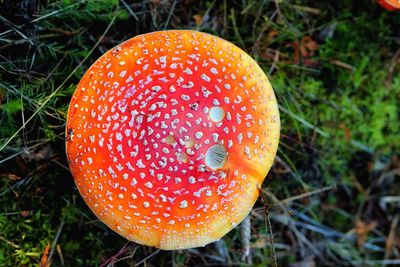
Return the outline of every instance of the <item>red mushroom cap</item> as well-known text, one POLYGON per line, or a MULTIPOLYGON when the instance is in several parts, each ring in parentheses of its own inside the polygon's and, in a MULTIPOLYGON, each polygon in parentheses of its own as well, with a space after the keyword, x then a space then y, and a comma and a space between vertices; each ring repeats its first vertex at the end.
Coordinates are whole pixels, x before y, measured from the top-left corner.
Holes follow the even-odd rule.
POLYGON ((378 3, 383 7, 389 11, 391 11, 400 10, 400 1, 398 0, 378 0, 378 3))
POLYGON ((253 59, 233 44, 217 37, 200 32, 175 30, 149 33, 135 37, 110 50, 94 63, 81 80, 72 98, 68 112, 66 148, 71 170, 77 186, 85 201, 95 214, 114 231, 134 242, 169 250, 202 246, 219 239, 238 224, 248 215, 258 196, 258 192, 274 160, 279 140, 280 124, 278 108, 274 93, 266 76, 253 59))

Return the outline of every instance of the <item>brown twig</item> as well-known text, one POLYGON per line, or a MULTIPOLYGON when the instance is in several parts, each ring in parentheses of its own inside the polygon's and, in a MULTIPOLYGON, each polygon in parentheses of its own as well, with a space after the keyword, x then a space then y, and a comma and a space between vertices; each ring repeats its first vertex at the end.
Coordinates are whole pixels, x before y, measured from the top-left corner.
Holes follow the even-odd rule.
POLYGON ((270 76, 276 68, 276 66, 279 61, 280 54, 280 50, 278 49, 279 50, 275 50, 275 56, 274 54, 273 65, 272 63, 271 67, 269 71, 270 76))
POLYGON ((396 234, 396 230, 398 226, 400 217, 399 218, 399 214, 397 214, 392 221, 390 227, 390 231, 387 237, 386 242, 385 252, 384 259, 387 260, 391 256, 393 247, 395 244, 396 234))
POLYGON ((261 189, 260 192, 260 193, 262 201, 264 205, 265 222, 265 226, 269 232, 270 237, 271 249, 272 259, 274 263, 274 267, 278 267, 277 260, 275 249, 274 238, 274 237, 271 223, 269 215, 269 212, 271 205, 270 205, 266 195, 261 189))
POLYGON ((290 6, 299 11, 301 11, 309 13, 315 15, 319 15, 321 14, 321 10, 317 8, 307 7, 309 6, 305 6, 293 4, 291 5, 290 6))
POLYGON ((151 254, 146 257, 134 265, 135 267, 145 263, 148 260, 157 254, 162 250, 158 249, 151 254))
POLYGON ((4 241, 5 242, 12 247, 16 249, 17 249, 21 248, 16 244, 13 242, 6 239, 5 237, 1 236, 0 235, 0 240, 4 241))
POLYGON ((109 258, 104 260, 99 266, 100 267, 105 267, 115 263, 122 260, 128 259, 133 257, 135 252, 136 252, 137 246, 130 255, 120 258, 119 257, 129 251, 131 242, 127 242, 115 255, 113 255, 109 258))
POLYGON ((277 203, 273 204, 273 206, 276 206, 282 204, 286 204, 289 202, 293 202, 293 201, 308 197, 313 196, 311 195, 319 194, 319 193, 331 190, 333 190, 337 189, 337 185, 335 184, 333 185, 327 186, 320 189, 319 189, 309 192, 302 193, 302 194, 287 198, 277 203))

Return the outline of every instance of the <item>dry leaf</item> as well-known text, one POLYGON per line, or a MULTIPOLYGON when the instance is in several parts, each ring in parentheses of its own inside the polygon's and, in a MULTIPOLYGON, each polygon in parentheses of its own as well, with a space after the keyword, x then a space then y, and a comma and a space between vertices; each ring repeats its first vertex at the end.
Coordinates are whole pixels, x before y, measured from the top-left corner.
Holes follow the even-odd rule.
POLYGON ((317 51, 319 48, 319 44, 314 41, 310 36, 307 36, 303 38, 302 42, 305 47, 311 51, 317 51))
POLYGON ((294 50, 293 59, 293 63, 295 64, 299 64, 300 60, 300 50, 299 46, 298 41, 297 41, 292 44, 294 50))
POLYGON ((266 239, 259 239, 255 242, 251 243, 251 248, 259 249, 264 248, 270 244, 270 241, 266 239))
POLYGON ((315 67, 321 64, 320 63, 320 62, 309 58, 313 56, 314 56, 316 51, 319 49, 319 44, 314 41, 311 36, 304 36, 300 41, 296 41, 291 44, 294 50, 293 57, 293 63, 295 64, 299 64, 300 62, 300 58, 301 58, 304 65, 311 67, 315 67))
POLYGON ((40 263, 40 267, 50 267, 51 263, 49 262, 48 261, 48 256, 50 248, 50 244, 46 244, 48 245, 46 246, 42 255, 40 263))
POLYGON ((370 232, 376 228, 378 224, 376 221, 371 221, 373 222, 366 223, 360 220, 357 220, 356 223, 355 231, 357 235, 357 242, 358 246, 362 246, 367 240, 369 232, 370 232))
POLYGON ((5 96, 5 91, 1 89, 0 90, 0 105, 1 105, 3 100, 5 96))
POLYGON ((339 128, 340 128, 344 130, 345 140, 348 142, 350 142, 351 138, 351 131, 345 124, 341 123, 340 125, 339 123, 339 128))
POLYGON ((272 42, 273 39, 277 36, 278 36, 278 31, 273 30, 271 31, 267 34, 267 41, 268 43, 272 42))
POLYGON ((195 24, 197 27, 200 26, 203 20, 203 16, 199 14, 195 14, 194 16, 193 14, 193 19, 195 20, 195 24))
POLYGON ((313 53, 319 49, 319 45, 310 37, 312 36, 305 36, 301 39, 300 43, 300 47, 299 47, 302 57, 310 57, 314 55, 316 53, 313 53))
POLYGON ((308 67, 317 67, 321 65, 320 62, 320 61, 309 59, 303 59, 303 64, 308 67))
POLYGON ((8 173, 3 173, 1 174, 0 175, 2 177, 6 177, 11 180, 14 181, 19 180, 22 178, 14 174, 8 173))
POLYGON ((20 212, 20 215, 23 217, 28 217, 31 213, 32 212, 28 210, 24 210, 20 212))

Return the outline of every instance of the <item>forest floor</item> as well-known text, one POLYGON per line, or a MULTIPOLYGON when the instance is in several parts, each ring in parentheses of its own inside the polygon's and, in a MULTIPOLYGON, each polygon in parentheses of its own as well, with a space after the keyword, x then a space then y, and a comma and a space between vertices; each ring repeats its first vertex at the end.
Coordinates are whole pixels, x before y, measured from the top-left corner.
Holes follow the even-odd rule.
POLYGON ((307 267, 320 266, 400 266, 400 13, 387 11, 371 0, 344 1, 280 0, 216 0, 212 1, 176 0, 129 1, 125 0, 81 1, 22 1, 2 0, 0 4, 0 266, 161 266, 275 266, 307 267), (260 65, 270 79, 278 100, 282 124, 280 144, 275 163, 263 185, 270 225, 265 222, 265 204, 260 197, 250 216, 251 220, 250 257, 243 258, 243 245, 246 241, 238 226, 220 241, 201 248, 178 251, 162 251, 128 242, 101 223, 85 204, 74 184, 65 155, 65 123, 69 101, 82 75, 97 58, 116 45, 139 34, 163 29, 194 29, 214 34, 232 42, 251 55, 260 65))

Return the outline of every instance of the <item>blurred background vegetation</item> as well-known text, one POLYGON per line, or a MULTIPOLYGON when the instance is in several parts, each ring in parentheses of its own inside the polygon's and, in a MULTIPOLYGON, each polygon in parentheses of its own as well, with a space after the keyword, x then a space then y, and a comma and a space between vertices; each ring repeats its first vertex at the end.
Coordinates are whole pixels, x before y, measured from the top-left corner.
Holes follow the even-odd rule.
POLYGON ((313 1, 309 0, 219 0, 210 1, 190 0, 154 0, 148 1, 108 0, 102 1, 0 0, 0 266, 164 266, 274 266, 274 257, 279 266, 307 267, 320 266, 400 266, 400 122, 400 13, 386 11, 372 0, 313 1), (282 132, 278 157, 263 186, 273 237, 265 222, 265 204, 260 198, 251 214, 251 237, 242 236, 238 227, 220 241, 202 248, 169 252, 130 243, 110 230, 96 218, 84 203, 74 185, 65 157, 64 132, 68 103, 81 76, 98 57, 114 46, 138 34, 164 29, 195 29, 217 35, 234 43, 255 58, 270 78, 280 105, 282 132), (250 257, 243 257, 247 240, 251 249, 250 257))

